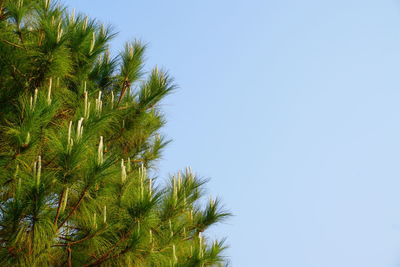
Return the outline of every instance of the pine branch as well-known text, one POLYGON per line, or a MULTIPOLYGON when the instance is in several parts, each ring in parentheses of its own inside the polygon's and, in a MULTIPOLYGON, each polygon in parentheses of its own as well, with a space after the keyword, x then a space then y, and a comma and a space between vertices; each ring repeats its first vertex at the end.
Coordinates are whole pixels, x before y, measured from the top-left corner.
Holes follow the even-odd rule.
POLYGON ((58 219, 60 214, 61 206, 63 201, 65 190, 63 187, 61 194, 60 194, 58 203, 57 208, 56 215, 54 219, 54 226, 57 226, 58 219))
POLYGON ((12 46, 15 47, 22 49, 27 49, 24 47, 14 43, 7 40, 0 40, 2 42, 12 46))
POLYGON ((68 258, 67 265, 68 263, 68 267, 72 267, 72 249, 69 247, 67 247, 68 258))
POLYGON ((121 91, 117 104, 119 105, 121 101, 125 95, 126 91, 130 88, 130 84, 129 81, 124 81, 122 87, 121 91))
POLYGON ((53 247, 61 247, 65 246, 69 247, 83 242, 95 237, 96 236, 100 233, 95 232, 97 233, 95 233, 90 235, 87 235, 83 238, 79 240, 73 241, 71 241, 67 243, 59 244, 55 244, 51 246, 53 247))
POLYGON ((102 263, 111 258, 111 254, 118 245, 123 242, 128 238, 131 233, 132 230, 130 230, 119 239, 109 250, 102 255, 95 261, 91 263, 84 266, 84 267, 88 267, 97 266, 102 263))
POLYGON ((75 212, 78 208, 87 192, 88 186, 86 186, 80 195, 78 200, 76 204, 73 207, 70 212, 64 219, 60 224, 57 229, 57 231, 64 225, 75 212))

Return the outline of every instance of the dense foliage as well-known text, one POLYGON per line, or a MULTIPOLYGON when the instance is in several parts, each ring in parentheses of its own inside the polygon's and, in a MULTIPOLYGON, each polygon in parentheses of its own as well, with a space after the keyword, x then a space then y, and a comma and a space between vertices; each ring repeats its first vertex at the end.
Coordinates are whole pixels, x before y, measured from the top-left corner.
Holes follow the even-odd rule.
POLYGON ((168 142, 158 132, 165 122, 159 106, 160 101, 176 87, 167 72, 155 68, 148 72, 144 71, 144 45, 137 41, 127 44, 119 55, 111 57, 107 46, 113 34, 110 28, 79 14, 75 15, 60 4, 44 0, 0 0, 0 235, 0 262, 7 266, 217 266, 225 264, 222 241, 211 241, 202 233, 212 225, 229 216, 222 208, 218 199, 202 200, 204 180, 197 177, 190 168, 174 175, 165 183, 158 181, 154 169, 163 149, 168 142))

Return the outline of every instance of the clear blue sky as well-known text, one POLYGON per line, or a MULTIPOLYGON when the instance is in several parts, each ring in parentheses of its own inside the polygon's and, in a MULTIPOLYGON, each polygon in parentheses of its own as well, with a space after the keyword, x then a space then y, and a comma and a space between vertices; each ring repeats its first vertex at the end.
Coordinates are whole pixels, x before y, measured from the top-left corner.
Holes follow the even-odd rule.
POLYGON ((169 122, 164 132, 175 141, 168 147, 160 164, 160 173, 164 176, 190 164, 202 177, 210 177, 209 192, 220 196, 236 217, 214 229, 213 235, 226 236, 231 247, 227 252, 234 267, 260 266, 273 267, 400 267, 400 0, 337 0, 333 1, 309 0, 204 0, 200 1, 156 0, 137 1, 127 0, 65 0, 68 5, 113 25, 120 34, 113 42, 113 49, 120 49, 124 41, 138 38, 148 43, 148 67, 157 64, 169 70, 181 88, 163 104, 169 122))

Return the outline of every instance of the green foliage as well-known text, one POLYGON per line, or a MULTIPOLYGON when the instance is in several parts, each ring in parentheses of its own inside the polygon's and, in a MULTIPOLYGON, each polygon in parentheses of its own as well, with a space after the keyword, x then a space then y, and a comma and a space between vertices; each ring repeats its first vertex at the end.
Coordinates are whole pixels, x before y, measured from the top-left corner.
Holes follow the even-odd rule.
POLYGON ((154 168, 168 142, 159 132, 165 121, 158 104, 176 88, 167 72, 155 68, 146 74, 144 67, 145 45, 138 41, 127 44, 117 57, 111 59, 107 45, 114 35, 112 29, 79 14, 69 13, 60 3, 47 0, 0 0, 0 262, 8 266, 224 266, 224 241, 210 241, 205 234, 208 228, 230 216, 222 207, 219 200, 202 201, 205 181, 197 177, 190 168, 171 177, 167 185, 158 181, 154 168))

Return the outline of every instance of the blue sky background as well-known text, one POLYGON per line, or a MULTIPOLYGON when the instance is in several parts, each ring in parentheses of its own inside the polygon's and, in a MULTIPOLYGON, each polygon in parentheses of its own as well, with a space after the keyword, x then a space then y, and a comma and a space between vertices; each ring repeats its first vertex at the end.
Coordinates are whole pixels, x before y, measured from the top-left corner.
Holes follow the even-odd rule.
POLYGON ((400 0, 337 0, 333 1, 309 0, 204 0, 200 1, 166 0, 133 1, 129 0, 65 0, 66 4, 114 26, 119 33, 113 44, 113 49, 121 49, 124 41, 137 38, 149 43, 147 66, 159 65, 170 71, 180 88, 163 103, 169 122, 164 132, 175 141, 168 147, 160 164, 160 173, 163 177, 190 164, 201 176, 211 178, 209 192, 222 198, 235 217, 213 230, 212 235, 227 236, 231 247, 227 252, 234 267, 260 266, 275 267, 399 267, 400 261, 400 0))

